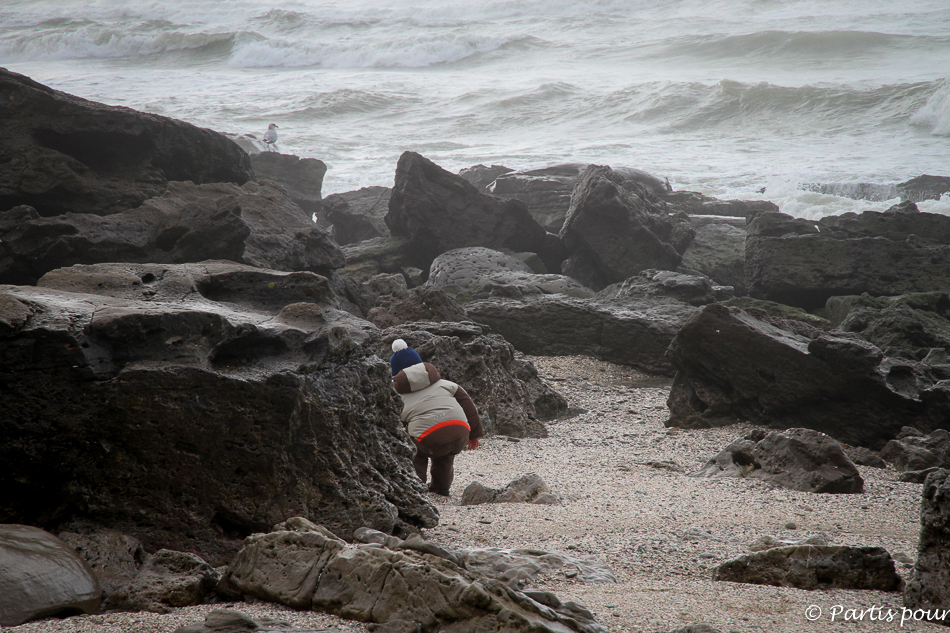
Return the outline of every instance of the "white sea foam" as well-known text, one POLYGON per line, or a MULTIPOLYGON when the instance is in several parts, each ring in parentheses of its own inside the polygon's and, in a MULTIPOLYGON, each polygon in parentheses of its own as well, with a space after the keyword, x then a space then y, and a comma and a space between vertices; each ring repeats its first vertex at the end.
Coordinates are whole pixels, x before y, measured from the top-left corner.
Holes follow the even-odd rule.
POLYGON ((416 36, 375 43, 338 41, 315 43, 300 40, 272 39, 239 44, 232 53, 229 62, 231 66, 241 68, 320 66, 326 68, 421 68, 439 64, 452 63, 478 54, 496 50, 510 41, 505 38, 461 36, 448 34, 439 36, 416 36))
MULTIPOLYGON (((815 184, 870 183, 881 189, 922 174, 950 175, 950 77, 950 4, 945 0, 920 0, 911 5, 890 0, 800 0, 790 4, 755 0, 555 0, 463 2, 459 0, 109 0, 18 0, 0 4, 0 64, 56 88, 91 99, 157 112, 233 134, 258 133, 279 121, 283 151, 324 160, 330 167, 323 185, 326 194, 377 184, 391 185, 396 159, 403 150, 416 149, 450 170, 482 163, 526 169, 562 162, 588 162, 638 168, 672 178, 677 187, 720 197, 772 199, 785 211, 810 217, 869 209, 884 210, 890 200, 869 201, 802 190, 815 184)), ((921 210, 950 213, 950 200, 920 202, 921 210)))
POLYGON ((950 136, 950 79, 946 79, 943 83, 920 109, 911 116, 910 120, 912 124, 929 128, 932 134, 940 136, 950 136))

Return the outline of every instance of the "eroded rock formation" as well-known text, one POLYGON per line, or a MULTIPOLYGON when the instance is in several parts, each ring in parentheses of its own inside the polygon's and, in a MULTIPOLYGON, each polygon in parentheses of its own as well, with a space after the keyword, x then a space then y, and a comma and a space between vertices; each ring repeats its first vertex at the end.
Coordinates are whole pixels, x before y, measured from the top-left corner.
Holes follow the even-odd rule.
POLYGON ((0 146, 0 212, 23 204, 31 206, 43 217, 74 213, 105 215, 139 207, 146 199, 161 195, 170 181, 190 181, 197 184, 223 182, 242 185, 254 176, 248 156, 239 146, 222 134, 169 118, 94 102, 54 90, 16 73, 0 68, 0 120, 5 121, 0 146))
POLYGON ((291 516, 307 515, 346 534, 363 525, 389 532, 436 524, 437 515, 410 465, 412 450, 400 425, 388 365, 374 355, 377 328, 334 308, 326 279, 311 272, 284 273, 223 262, 184 265, 106 264, 57 270, 45 276, 38 287, 2 286, 0 292, 0 396, 5 441, 0 444, 0 520, 64 529, 75 523, 113 528, 140 539, 150 552, 162 548, 197 552, 216 565, 235 552, 242 538, 291 516))

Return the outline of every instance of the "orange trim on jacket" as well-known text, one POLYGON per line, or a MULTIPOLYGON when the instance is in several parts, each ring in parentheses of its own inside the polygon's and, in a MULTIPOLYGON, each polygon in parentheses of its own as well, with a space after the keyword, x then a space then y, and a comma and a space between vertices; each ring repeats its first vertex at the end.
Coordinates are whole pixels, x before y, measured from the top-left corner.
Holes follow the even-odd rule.
POLYGON ((458 420, 448 420, 441 422, 434 425, 421 434, 417 439, 420 441, 432 432, 444 427, 454 425, 460 425, 471 431, 469 424, 464 421, 458 420))

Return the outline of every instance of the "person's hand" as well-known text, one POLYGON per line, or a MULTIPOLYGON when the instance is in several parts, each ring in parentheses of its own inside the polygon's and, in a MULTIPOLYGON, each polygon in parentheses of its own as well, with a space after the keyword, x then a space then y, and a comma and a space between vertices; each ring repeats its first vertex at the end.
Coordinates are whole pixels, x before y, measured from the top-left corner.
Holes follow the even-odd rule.
POLYGON ((477 438, 473 438, 475 439, 470 439, 467 444, 467 450, 474 450, 478 448, 479 446, 479 439, 477 438))

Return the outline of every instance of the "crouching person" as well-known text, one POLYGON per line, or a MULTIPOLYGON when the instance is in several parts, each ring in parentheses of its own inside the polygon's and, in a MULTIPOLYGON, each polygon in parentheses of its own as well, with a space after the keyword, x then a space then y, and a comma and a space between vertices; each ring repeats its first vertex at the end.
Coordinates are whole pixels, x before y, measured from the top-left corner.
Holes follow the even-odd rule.
POLYGON ((428 487, 429 491, 447 497, 454 477, 454 458, 464 449, 475 450, 483 433, 478 412, 472 400, 462 387, 450 381, 442 379, 438 371, 432 364, 423 362, 420 356, 401 339, 397 339, 392 346, 394 353, 390 359, 394 387, 404 402, 401 418, 417 450, 413 463, 416 471, 423 482, 427 482, 427 472, 431 460, 431 481, 428 487))

